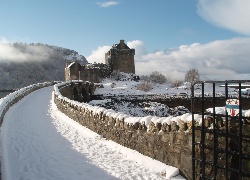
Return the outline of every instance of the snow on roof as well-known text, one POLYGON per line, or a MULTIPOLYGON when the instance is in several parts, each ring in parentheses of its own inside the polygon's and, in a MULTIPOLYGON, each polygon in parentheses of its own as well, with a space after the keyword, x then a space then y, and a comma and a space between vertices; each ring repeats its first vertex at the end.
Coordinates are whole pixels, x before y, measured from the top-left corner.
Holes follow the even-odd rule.
POLYGON ((75 64, 75 62, 73 62, 69 64, 68 67, 68 68, 75 64))

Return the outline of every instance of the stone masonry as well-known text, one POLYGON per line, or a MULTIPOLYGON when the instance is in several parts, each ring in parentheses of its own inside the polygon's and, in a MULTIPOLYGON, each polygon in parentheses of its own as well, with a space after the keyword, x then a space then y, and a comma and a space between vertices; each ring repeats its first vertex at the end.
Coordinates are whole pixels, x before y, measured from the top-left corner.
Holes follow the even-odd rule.
MULTIPOLYGON (((123 119, 115 118, 107 115, 103 112, 95 113, 86 106, 82 106, 79 102, 74 103, 68 99, 66 99, 59 93, 54 93, 54 101, 59 110, 80 124, 103 136, 105 138, 113 141, 126 147, 136 150, 142 154, 172 166, 179 168, 181 174, 188 179, 192 179, 192 122, 187 122, 180 121, 179 124, 173 121, 169 124, 165 123, 156 123, 150 122, 149 126, 146 126, 143 122, 134 124, 128 123, 123 119)), ((216 125, 220 130, 222 134, 225 133, 225 123, 217 117, 216 125)), ((250 139, 244 143, 242 148, 244 154, 248 154, 250 151, 250 139)), ((243 125, 243 131, 247 138, 249 138, 250 134, 248 130, 250 125, 249 120, 243 125)), ((229 138, 228 140, 230 145, 229 148, 234 148, 238 146, 238 140, 234 138, 229 138)), ((239 127, 239 122, 235 121, 235 124, 229 124, 229 131, 238 131, 239 127)), ((209 128, 213 121, 211 117, 205 117, 205 128, 209 128)), ((208 130, 207 132, 206 139, 207 143, 212 143, 213 133, 208 130)), ((224 171, 217 171, 217 179, 226 179, 224 171)), ((225 164, 224 154, 218 151, 218 160, 225 164)), ((249 170, 250 166, 250 160, 244 160, 244 170, 249 170)), ((224 138, 219 138, 219 142, 220 146, 225 147, 225 142, 224 138)), ((212 151, 206 151, 207 160, 213 157, 212 151)), ((209 175, 213 173, 213 168, 208 168, 205 174, 209 175)), ((231 166, 235 167, 234 160, 235 156, 229 159, 231 166)), ((196 146, 195 152, 199 155, 200 149, 202 147, 196 146)), ((196 132, 196 139, 200 139, 200 134, 196 132)), ((199 171, 200 165, 198 164, 194 167, 199 171)), ((197 122, 196 126, 200 126, 197 122)))

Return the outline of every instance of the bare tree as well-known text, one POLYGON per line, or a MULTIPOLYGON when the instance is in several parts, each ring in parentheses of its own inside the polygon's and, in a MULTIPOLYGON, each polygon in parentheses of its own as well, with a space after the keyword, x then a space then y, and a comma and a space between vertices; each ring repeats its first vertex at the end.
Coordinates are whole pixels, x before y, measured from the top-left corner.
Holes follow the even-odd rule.
POLYGON ((160 83, 161 84, 166 82, 167 80, 167 78, 162 74, 157 71, 154 71, 154 73, 153 71, 149 77, 150 81, 154 83, 160 83))
POLYGON ((185 80, 186 82, 190 82, 192 84, 196 83, 195 82, 200 80, 200 75, 198 70, 196 69, 190 69, 190 70, 186 72, 185 76, 185 80))

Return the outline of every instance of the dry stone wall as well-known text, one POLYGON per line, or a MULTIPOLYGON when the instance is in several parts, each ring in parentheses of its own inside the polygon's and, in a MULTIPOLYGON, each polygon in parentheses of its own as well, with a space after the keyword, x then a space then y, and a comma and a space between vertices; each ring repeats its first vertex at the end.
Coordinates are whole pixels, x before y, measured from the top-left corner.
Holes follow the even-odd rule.
POLYGON ((159 124, 155 125, 151 122, 149 131, 146 125, 141 123, 131 124, 127 123, 122 120, 107 116, 103 113, 95 114, 87 109, 70 103, 66 101, 59 98, 55 95, 54 101, 60 111, 62 112, 80 124, 87 127, 93 131, 101 135, 105 138, 113 141, 126 147, 136 150, 141 153, 152 158, 160 161, 166 164, 171 165, 180 169, 187 177, 191 177, 190 171, 192 173, 191 164, 191 154, 192 146, 191 135, 189 132, 185 132, 185 128, 179 131, 178 130, 178 126, 174 122, 170 125, 165 124, 163 125, 159 124))
MULTIPOLYGON (((170 124, 164 123, 163 124, 150 122, 149 124, 145 123, 128 123, 124 121, 124 118, 115 118, 102 111, 98 113, 95 113, 87 107, 82 106, 82 104, 68 99, 62 96, 58 90, 56 90, 54 96, 54 101, 59 110, 80 124, 87 127, 93 131, 101 135, 105 138, 113 141, 126 147, 136 150, 141 153, 152 158, 160 161, 168 165, 171 165, 180 169, 182 174, 188 178, 191 178, 192 167, 191 164, 192 139, 190 131, 191 125, 183 122, 178 124, 175 122, 171 122, 170 124)), ((65 86, 61 87, 65 92, 65 86)))
MULTIPOLYGON (((150 119, 145 118, 144 120, 136 121, 131 121, 131 118, 119 115, 123 113, 112 114, 110 110, 103 108, 94 107, 90 105, 73 101, 61 95, 60 90, 61 89, 65 90, 66 85, 64 85, 55 87, 54 97, 54 101, 59 110, 80 124, 103 136, 105 138, 113 141, 124 146, 135 150, 145 155, 169 165, 179 168, 181 174, 188 179, 192 179, 192 121, 184 121, 180 120, 167 122, 161 121, 155 117, 150 117, 150 119)), ((216 127, 218 127, 222 134, 225 133, 225 125, 222 119, 217 121, 216 127)), ((208 130, 206 137, 206 141, 208 144, 213 142, 213 132, 208 130)), ((209 129, 213 121, 212 117, 207 116, 205 119, 205 128, 209 129)), ((233 138, 229 139, 230 149, 238 145, 237 139, 233 138)), ((247 154, 249 151, 250 144, 247 140, 243 145, 243 152, 247 154)), ((239 127, 239 122, 234 124, 230 124, 229 131, 236 131, 239 127)), ((226 179, 224 171, 218 171, 217 179, 226 179)), ((249 124, 244 124, 243 129, 244 133, 246 133, 248 138, 250 134, 246 132, 249 127, 249 124)), ((221 137, 219 141, 220 146, 225 147, 225 139, 221 137)), ((212 151, 206 151, 206 157, 212 159, 213 157, 212 151)), ((244 163, 244 169, 250 168, 250 161, 246 160, 244 163)), ((221 161, 225 161, 223 153, 218 153, 218 157, 221 161)), ((196 120, 196 126, 200 126, 199 116, 195 116, 196 120)), ((212 168, 208 168, 206 174, 211 175, 213 170, 212 168)), ((199 157, 200 149, 197 145, 195 151, 199 157)), ((201 134, 197 132, 195 138, 200 139, 201 134)), ((200 168, 199 163, 196 166, 198 172, 200 168)), ((233 163, 234 160, 232 156, 229 162, 233 163)), ((132 117, 135 119, 141 119, 138 117, 132 117)))

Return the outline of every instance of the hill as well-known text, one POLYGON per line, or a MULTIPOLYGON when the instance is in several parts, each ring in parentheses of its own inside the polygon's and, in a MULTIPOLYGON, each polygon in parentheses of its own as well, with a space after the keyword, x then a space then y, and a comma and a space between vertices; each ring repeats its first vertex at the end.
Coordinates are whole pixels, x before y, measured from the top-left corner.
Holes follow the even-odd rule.
POLYGON ((0 90, 15 89, 23 87, 32 84, 40 82, 51 81, 60 81, 64 80, 64 70, 66 61, 70 61, 77 60, 84 64, 88 63, 85 57, 81 55, 79 55, 76 51, 64 48, 39 43, 37 44, 31 43, 33 44, 13 43, 14 44, 6 43, 2 43, 0 46, 0 90))

